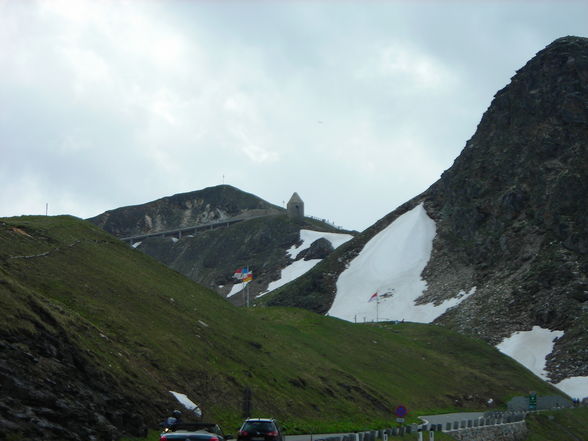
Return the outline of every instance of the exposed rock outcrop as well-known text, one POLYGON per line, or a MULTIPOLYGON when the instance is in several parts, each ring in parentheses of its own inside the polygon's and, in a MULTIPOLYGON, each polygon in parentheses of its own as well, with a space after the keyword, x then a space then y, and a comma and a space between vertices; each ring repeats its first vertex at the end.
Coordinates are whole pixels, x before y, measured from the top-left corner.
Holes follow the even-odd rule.
POLYGON ((331 243, 326 238, 322 238, 313 242, 309 248, 299 253, 296 260, 302 259, 306 260, 319 259, 323 259, 327 257, 334 249, 331 243))
POLYGON ((534 325, 567 332, 557 343, 548 365, 552 380, 557 381, 569 376, 588 374, 588 213, 588 38, 567 37, 556 40, 519 70, 508 86, 498 92, 475 133, 453 165, 425 194, 429 214, 437 220, 438 232, 431 260, 423 275, 429 285, 427 293, 430 299, 450 294, 445 287, 461 283, 464 288, 477 286, 476 294, 438 320, 461 331, 477 334, 495 343, 519 330, 530 330, 534 325))
MULTIPOLYGON (((90 439, 101 440, 117 439, 123 433, 136 436, 145 436, 147 429, 146 413, 153 418, 157 417, 147 411, 156 403, 147 404, 135 394, 136 399, 112 376, 100 369, 92 358, 92 354, 82 349, 59 323, 59 310, 53 311, 33 298, 28 298, 30 332, 13 333, 7 328, 0 329, 0 385, 2 392, 0 396, 0 436, 10 433, 32 440, 56 439, 81 441, 90 439)), ((80 327, 78 338, 87 332, 80 327)))

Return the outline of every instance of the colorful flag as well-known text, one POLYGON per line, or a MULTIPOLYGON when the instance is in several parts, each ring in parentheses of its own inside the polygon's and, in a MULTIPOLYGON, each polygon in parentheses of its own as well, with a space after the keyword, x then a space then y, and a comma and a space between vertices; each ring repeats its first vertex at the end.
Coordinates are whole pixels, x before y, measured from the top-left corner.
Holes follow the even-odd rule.
POLYGON ((243 267, 238 269, 234 272, 233 277, 239 280, 243 280, 246 275, 249 271, 247 267, 243 267))
POLYGON ((252 281, 253 277, 253 275, 252 271, 247 271, 243 277, 242 281, 244 282, 248 282, 252 281))
POLYGON ((374 300, 377 300, 378 298, 378 294, 377 292, 375 293, 369 298, 368 302, 370 302, 374 300))

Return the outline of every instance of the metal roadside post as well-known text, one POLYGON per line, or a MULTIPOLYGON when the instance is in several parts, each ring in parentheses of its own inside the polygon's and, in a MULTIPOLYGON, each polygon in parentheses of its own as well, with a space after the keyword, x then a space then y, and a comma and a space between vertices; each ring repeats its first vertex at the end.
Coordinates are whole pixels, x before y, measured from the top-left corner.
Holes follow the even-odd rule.
POLYGON ((435 433, 434 430, 430 430, 429 433, 429 441, 434 441, 435 437, 435 433))
POLYGON ((246 387, 243 392, 243 403, 242 412, 243 418, 248 418, 251 416, 252 412, 252 392, 250 388, 246 387))

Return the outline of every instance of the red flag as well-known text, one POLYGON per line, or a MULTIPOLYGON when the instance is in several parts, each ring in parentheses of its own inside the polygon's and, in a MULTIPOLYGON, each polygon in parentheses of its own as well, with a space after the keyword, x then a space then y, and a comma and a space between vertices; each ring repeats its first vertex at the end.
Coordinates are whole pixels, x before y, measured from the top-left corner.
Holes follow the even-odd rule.
POLYGON ((368 302, 370 302, 374 300, 377 300, 378 298, 378 294, 377 292, 375 293, 369 298, 368 302))

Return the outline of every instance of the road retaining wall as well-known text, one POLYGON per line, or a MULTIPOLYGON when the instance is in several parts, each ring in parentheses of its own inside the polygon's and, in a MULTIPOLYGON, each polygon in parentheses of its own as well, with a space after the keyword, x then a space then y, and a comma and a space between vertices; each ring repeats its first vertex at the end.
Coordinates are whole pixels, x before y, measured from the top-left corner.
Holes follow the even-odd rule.
MULTIPOLYGON (((402 436, 422 432, 447 432, 460 441, 523 441, 527 435, 527 428, 524 420, 527 412, 490 412, 479 418, 473 419, 463 419, 443 424, 414 424, 379 430, 367 431, 319 438, 315 441, 371 441, 386 440, 388 436, 402 436)), ((421 438, 425 440, 431 439, 428 435, 421 438)))
POLYGON ((447 432, 452 436, 459 441, 522 441, 526 439, 528 433, 526 425, 524 421, 519 422, 494 426, 489 426, 473 428, 467 428, 462 430, 447 432))

